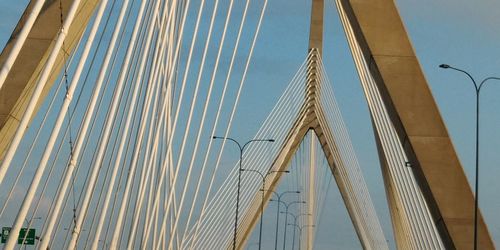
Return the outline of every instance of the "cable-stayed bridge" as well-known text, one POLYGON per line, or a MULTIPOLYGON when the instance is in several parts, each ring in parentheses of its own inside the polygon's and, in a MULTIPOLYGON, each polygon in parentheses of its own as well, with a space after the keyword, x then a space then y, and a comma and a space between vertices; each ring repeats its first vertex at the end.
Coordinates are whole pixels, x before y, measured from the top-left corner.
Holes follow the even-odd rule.
MULTIPOLYGON (((1 55, 0 88, 3 103, 2 110, 0 185, 4 191, 1 199, 0 222, 11 227, 5 249, 17 248, 20 231, 37 222, 39 226, 36 248, 103 248, 206 249, 243 248, 248 245, 250 236, 261 224, 261 211, 275 201, 289 222, 282 225, 283 239, 278 247, 312 249, 322 214, 330 208, 324 206, 330 181, 335 182, 360 245, 366 249, 389 249, 386 239, 374 207, 323 61, 328 56, 323 49, 325 6, 336 11, 365 96, 376 141, 396 246, 400 249, 470 249, 473 245, 473 195, 393 1, 312 0, 306 27, 302 64, 293 65, 294 73, 285 89, 237 163, 232 139, 239 133, 234 127, 244 108, 239 105, 249 84, 260 80, 250 72, 261 63, 254 53, 260 42, 279 50, 280 45, 261 39, 261 28, 270 17, 269 1, 200 0, 196 1, 72 0, 49 1, 33 0, 29 4, 1 55), (286 200, 280 201, 281 192, 288 192, 286 200)), ((486 225, 479 216, 478 249, 495 249, 486 225)), ((265 83, 260 91, 265 93, 272 83, 265 83)))

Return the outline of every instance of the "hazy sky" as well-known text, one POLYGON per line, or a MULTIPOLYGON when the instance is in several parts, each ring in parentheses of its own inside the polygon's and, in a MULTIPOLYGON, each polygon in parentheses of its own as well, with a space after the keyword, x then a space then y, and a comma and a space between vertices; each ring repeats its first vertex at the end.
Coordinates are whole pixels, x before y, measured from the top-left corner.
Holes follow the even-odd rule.
MULTIPOLYGON (((398 0, 397 4, 424 72, 469 179, 473 181, 474 159, 474 94, 471 82, 463 75, 456 72, 439 69, 438 64, 445 63, 467 70, 479 81, 488 76, 500 76, 500 2, 495 0, 472 1, 468 0, 398 0)), ((256 84, 247 87, 248 97, 243 96, 234 130, 240 131, 241 138, 251 138, 267 115, 306 53, 309 15, 309 0, 274 0, 270 2, 255 57, 260 63, 252 69, 267 74, 266 80, 260 82, 253 78, 248 79, 256 84), (266 87, 266 93, 260 95, 261 102, 254 104, 252 97, 266 87), (277 40, 265 40, 269 37, 277 37, 277 40)), ((365 101, 360 87, 332 1, 326 0, 325 38, 324 61, 352 139, 388 240, 392 243, 390 224, 373 135, 365 101)), ((491 82, 483 91, 481 98, 481 144, 480 205, 495 242, 500 242, 500 194, 500 165, 500 112, 500 82, 491 82)), ((332 185, 331 195, 326 204, 332 208, 319 229, 316 245, 316 249, 330 249, 333 243, 340 249, 356 249, 360 246, 354 240, 354 233, 344 210, 335 185, 332 185)), ((0 0, 0 47, 5 44, 27 1, 23 0, 0 0)), ((265 236, 266 244, 271 244, 273 233, 265 236)), ((273 203, 268 211, 275 212, 273 203)), ((257 241, 254 235, 250 243, 257 241)), ((270 225, 267 232, 273 232, 270 225)), ((255 244, 248 247, 255 248, 255 244)))

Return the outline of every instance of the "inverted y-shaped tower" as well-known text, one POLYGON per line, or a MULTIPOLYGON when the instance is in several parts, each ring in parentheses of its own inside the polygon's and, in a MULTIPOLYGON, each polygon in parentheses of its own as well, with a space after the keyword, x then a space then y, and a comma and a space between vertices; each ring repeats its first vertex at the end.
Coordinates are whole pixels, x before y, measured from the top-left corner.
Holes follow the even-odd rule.
MULTIPOLYGON (((362 197, 368 193, 367 186, 356 187, 356 181, 362 181, 351 175, 347 169, 356 166, 350 166, 339 156, 339 149, 327 119, 320 100, 321 84, 318 67, 322 51, 323 37, 323 18, 324 0, 312 0, 311 24, 309 40, 309 51, 307 69, 306 91, 302 107, 297 115, 293 128, 289 132, 281 149, 271 169, 284 170, 288 167, 291 159, 309 131, 313 132, 319 142, 338 186, 348 212, 361 243, 365 249, 383 249, 388 247, 370 201, 365 201, 362 197)), ((251 220, 250 224, 239 237, 239 247, 243 246, 258 218, 258 212, 244 216, 251 220)), ((281 176, 278 172, 271 183, 265 194, 265 201, 269 200, 272 192, 278 184, 281 176)), ((313 227, 307 227, 306 247, 312 250, 313 236, 313 227)), ((309 192, 307 203, 308 213, 314 213, 314 192, 309 192)), ((312 163, 309 167, 311 172, 310 176, 314 176, 315 167, 312 163)), ((252 207, 258 206, 260 198, 253 201, 252 207)), ((308 217, 309 225, 314 224, 312 215, 308 217)), ((311 155, 315 155, 315 148, 311 147, 311 155)), ((310 181, 309 185, 314 185, 314 181, 310 181)))
MULTIPOLYGON (((407 160, 406 164, 398 167, 411 167, 412 179, 416 180, 417 195, 424 198, 420 201, 416 198, 404 206, 412 206, 411 202, 420 202, 416 216, 428 216, 430 231, 434 230, 437 235, 437 243, 420 245, 420 247, 437 247, 449 249, 471 249, 473 242, 473 195, 457 156, 412 47, 397 9, 393 0, 340 0, 336 2, 344 17, 344 26, 348 25, 351 40, 361 52, 360 58, 367 65, 368 77, 374 81, 390 123, 390 127, 395 130, 397 139, 407 160)), ((342 175, 344 164, 335 160, 333 156, 337 149, 320 103, 317 101, 319 90, 316 67, 317 57, 321 55, 323 19, 323 0, 313 0, 312 9, 309 48, 311 53, 308 68, 307 91, 303 107, 272 169, 284 170, 308 130, 313 130, 320 142, 359 238, 365 250, 379 246, 372 240, 378 238, 367 234, 363 227, 365 222, 358 216, 353 201, 357 198, 345 191, 352 187, 349 179, 342 175)), ((430 241, 429 234, 415 232, 425 227, 404 229, 404 224, 409 224, 409 213, 404 214, 400 196, 413 194, 401 194, 390 179, 390 162, 382 144, 383 135, 374 128, 395 236, 396 244, 400 249, 417 248, 416 241, 430 241), (409 236, 410 232, 419 236, 409 236)), ((479 214, 479 249, 495 249, 483 218, 479 214)), ((257 215, 248 215, 252 222, 243 235, 240 242, 244 242, 256 221, 257 215)), ((275 176, 269 190, 274 190, 281 176, 275 176)), ((267 191, 265 199, 269 199, 272 191, 267 191)), ((374 113, 370 109, 375 126, 374 113)))
MULTIPOLYGON (((351 33, 349 39, 356 45, 368 73, 374 82, 391 124, 397 135, 398 143, 407 159, 407 164, 418 185, 418 191, 425 201, 425 206, 431 218, 431 226, 436 229, 443 247, 447 249, 471 249, 473 242, 473 211, 474 197, 419 64, 393 0, 335 0, 342 11, 344 23, 351 33)), ((60 29, 60 13, 66 21, 68 8, 79 1, 63 0, 59 2, 47 0, 38 15, 14 63, 8 66, 9 72, 0 91, 2 102, 0 109, 0 137, 4 139, 0 143, 0 160, 19 126, 20 117, 24 114, 34 87, 42 69, 47 68, 47 80, 41 83, 43 88, 37 101, 36 110, 59 73, 64 61, 65 51, 72 51, 81 37, 99 1, 89 0, 79 5, 73 20, 64 31, 64 48, 55 50, 57 57, 50 68, 46 63, 60 29)), ((387 247, 383 235, 377 233, 380 229, 377 221, 372 207, 360 198, 360 193, 367 192, 366 186, 360 188, 352 183, 359 180, 347 173, 348 166, 338 156, 338 146, 327 122, 326 115, 320 101, 320 83, 318 76, 318 61, 322 53, 323 15, 324 0, 312 0, 311 26, 309 40, 308 73, 304 101, 293 126, 272 166, 276 170, 285 170, 306 134, 311 131, 316 135, 337 183, 358 236, 364 248, 374 248, 379 249, 387 247)), ((397 247, 404 249, 413 248, 403 225, 407 219, 398 200, 401 193, 390 180, 389 160, 383 145, 383 134, 375 129, 375 136, 378 146, 397 247)), ((4 62, 18 39, 18 32, 25 25, 27 20, 36 1, 31 1, 8 44, 0 56, 0 63, 4 62)), ((495 249, 483 218, 479 214, 479 249, 495 249)), ((249 209, 244 219, 251 221, 239 236, 239 247, 243 246, 258 217, 258 209, 249 209)), ((274 176, 267 189, 273 190, 282 178, 279 173, 274 176)), ((308 248, 312 247, 312 228, 308 228, 307 239, 308 248)), ((251 207, 260 206, 260 197, 256 197, 251 207)), ((308 196, 311 209, 315 194, 311 192, 308 196)), ((267 201, 272 192, 268 191, 264 194, 267 201)), ((374 125, 376 122, 374 111, 371 110, 374 125)), ((424 234, 421 239, 426 239, 424 234)))

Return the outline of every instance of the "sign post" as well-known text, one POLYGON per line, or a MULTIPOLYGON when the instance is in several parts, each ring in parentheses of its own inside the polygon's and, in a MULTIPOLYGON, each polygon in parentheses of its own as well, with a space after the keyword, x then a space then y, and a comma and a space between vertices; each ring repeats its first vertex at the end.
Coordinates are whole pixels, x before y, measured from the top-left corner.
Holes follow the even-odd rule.
MULTIPOLYGON (((33 228, 25 228, 21 228, 18 239, 18 244, 29 245, 33 245, 35 244, 36 230, 33 228)), ((12 227, 3 227, 1 233, 1 243, 6 243, 7 240, 10 234, 11 228, 12 227)))

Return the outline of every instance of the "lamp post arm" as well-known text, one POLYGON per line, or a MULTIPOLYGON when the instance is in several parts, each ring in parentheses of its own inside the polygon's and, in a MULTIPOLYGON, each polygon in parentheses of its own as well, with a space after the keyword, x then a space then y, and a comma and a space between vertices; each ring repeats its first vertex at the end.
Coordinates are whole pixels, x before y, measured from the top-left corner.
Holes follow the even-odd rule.
POLYGON ((265 182, 265 178, 264 176, 260 171, 251 169, 242 169, 242 171, 246 172, 250 172, 254 173, 259 174, 262 179, 263 182, 265 182))
POLYGON ((247 141, 241 148, 240 146, 241 150, 242 151, 243 151, 245 147, 249 144, 253 142, 266 141, 270 142, 274 142, 274 140, 272 139, 254 139, 247 141))
MULTIPOLYGON (((270 191, 279 199, 275 200, 273 198, 273 201, 281 201, 281 196, 287 193, 301 193, 298 191, 287 191, 283 192, 280 194, 279 194, 275 191, 269 189, 267 190, 263 190, 266 191, 270 191)), ((286 204, 283 202, 282 202, 282 203, 286 204)))
POLYGON ((311 216, 311 214, 309 213, 303 213, 298 215, 297 216, 298 219, 301 215, 302 216, 306 215, 311 216))
POLYGON ((288 207, 286 203, 285 202, 281 200, 277 200, 277 201, 285 206, 286 209, 288 207))
POLYGON ((296 221, 297 215, 296 217, 293 213, 289 212, 282 212, 280 213, 287 214, 293 216, 294 220, 295 223, 296 221))
POLYGON ((484 84, 485 83, 490 80, 500 80, 500 77, 488 77, 484 79, 480 84, 478 88, 478 95, 481 89, 484 84))
MULTIPOLYGON (((274 173, 289 173, 289 171, 287 170, 270 170, 272 171, 268 171, 264 176, 263 174, 264 183, 267 178, 269 176, 274 173)), ((286 191, 289 192, 291 191, 286 191)))
POLYGON ((472 76, 471 74, 464 70, 457 68, 456 68, 452 66, 448 66, 449 68, 454 70, 457 71, 461 72, 467 75, 472 81, 472 82, 474 85, 476 92, 479 92, 480 87, 477 84, 475 80, 472 76))
POLYGON ((269 200, 271 201, 275 201, 278 202, 278 207, 280 202, 282 204, 286 207, 284 208, 287 208, 287 204, 285 202, 278 199, 279 200, 273 199, 269 200))
POLYGON ((240 144, 239 142, 234 139, 230 137, 224 137, 216 136, 212 136, 212 139, 216 139, 229 140, 233 142, 237 145, 240 150, 241 153, 243 150, 243 149, 240 144))
POLYGON ((296 219, 295 223, 298 223, 296 222, 301 216, 308 215, 306 216, 310 216, 313 214, 307 213, 303 213, 298 215, 297 215, 295 219, 296 219))
POLYGON ((291 171, 287 170, 271 170, 266 173, 266 177, 271 174, 276 173, 288 173, 291 171))
POLYGON ((242 147, 240 143, 236 140, 230 137, 226 137, 223 139, 229 140, 233 142, 237 145, 240 150, 241 154, 243 151, 244 147, 242 147))
POLYGON ((279 195, 277 195, 281 198, 282 195, 289 193, 301 193, 298 191, 286 191, 284 192, 279 195))
POLYGON ((275 195, 276 195, 277 198, 280 198, 279 194, 276 192, 272 190, 263 190, 266 191, 270 191, 275 195))
POLYGON ((292 201, 294 202, 290 202, 287 206, 287 207, 293 204, 303 204, 306 202, 302 201, 292 201))

